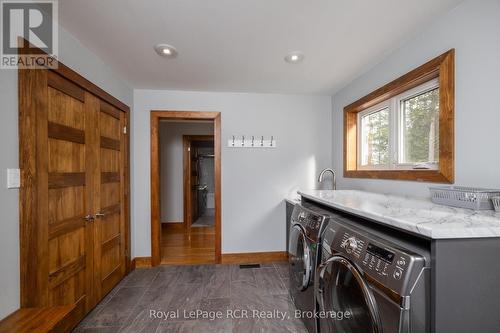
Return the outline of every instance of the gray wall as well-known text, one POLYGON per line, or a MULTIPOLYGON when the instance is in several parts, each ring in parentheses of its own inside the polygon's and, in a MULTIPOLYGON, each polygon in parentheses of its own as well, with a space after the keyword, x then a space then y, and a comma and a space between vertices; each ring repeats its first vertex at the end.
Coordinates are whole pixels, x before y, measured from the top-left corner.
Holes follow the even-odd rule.
POLYGON ((183 135, 213 135, 213 123, 191 123, 169 122, 161 122, 159 127, 160 133, 160 151, 161 199, 161 222, 183 222, 183 217, 183 135))
POLYGON ((150 160, 149 156, 150 136, 150 110, 221 111, 222 121, 222 253, 273 251, 285 251, 285 219, 284 198, 298 188, 315 188, 317 173, 323 168, 331 165, 331 96, 321 96, 197 92, 134 90, 134 97, 132 163, 132 256, 150 256, 150 160), (274 135, 279 146, 275 149, 236 149, 227 147, 227 140, 233 135, 274 135))
MULTIPOLYGON (((20 290, 19 239, 18 190, 7 190, 6 185, 6 168, 19 168, 18 149, 18 103, 17 70, 0 70, 0 99, 1 103, 0 132, 0 205, 2 220, 2 226, 0 234, 0 266, 2 270, 0 277, 0 319, 19 308, 20 290)), ((107 66, 61 27, 59 33, 59 54, 61 61, 127 104, 132 106, 133 96, 132 90, 129 85, 116 76, 107 66)))
MULTIPOLYGON (((389 56, 385 60, 338 92, 333 98, 333 164, 337 170, 343 170, 342 162, 343 156, 343 116, 342 111, 345 106, 418 66, 452 48, 456 48, 456 107, 455 111, 456 129, 456 156, 455 160, 456 176, 456 183, 461 185, 500 188, 500 178, 499 169, 500 163, 499 142, 500 108, 496 100, 500 89, 499 81, 500 75, 500 0, 483 0, 479 1, 469 0, 461 4, 429 26, 421 33, 389 56)), ((346 179, 339 177, 339 188, 358 189, 380 192, 425 197, 429 196, 428 189, 429 184, 421 183, 378 180, 346 179)))

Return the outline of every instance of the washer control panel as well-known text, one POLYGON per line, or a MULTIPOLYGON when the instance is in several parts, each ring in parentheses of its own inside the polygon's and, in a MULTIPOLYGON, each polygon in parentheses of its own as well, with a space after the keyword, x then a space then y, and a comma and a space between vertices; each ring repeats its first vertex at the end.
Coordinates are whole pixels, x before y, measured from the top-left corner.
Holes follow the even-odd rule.
POLYGON ((374 271, 379 275, 397 280, 401 280, 406 270, 407 256, 396 251, 392 251, 369 242, 362 262, 363 266, 368 268, 369 270, 374 271), (396 255, 400 258, 396 261, 395 261, 396 255))
POLYGON ((323 247, 331 249, 331 254, 339 253, 347 257, 351 260, 366 274, 383 284, 398 292, 402 292, 405 286, 406 277, 413 261, 413 257, 404 251, 374 236, 370 237, 361 232, 357 232, 345 226, 340 226, 332 228, 330 223, 326 230, 332 229, 332 235, 335 234, 335 237, 329 239, 325 236, 323 247))
POLYGON ((360 238, 348 233, 349 232, 344 232, 340 247, 344 249, 348 254, 352 254, 359 258, 364 247, 365 243, 365 241, 360 238))

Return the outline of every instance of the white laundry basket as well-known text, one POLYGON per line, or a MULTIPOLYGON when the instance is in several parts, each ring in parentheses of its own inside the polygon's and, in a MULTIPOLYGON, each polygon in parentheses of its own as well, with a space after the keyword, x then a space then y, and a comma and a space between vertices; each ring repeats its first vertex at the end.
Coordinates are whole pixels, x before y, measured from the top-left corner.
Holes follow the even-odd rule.
POLYGON ((500 196, 496 196, 491 198, 495 211, 500 212, 500 196))
POLYGON ((490 210, 494 209, 492 198, 495 197, 500 196, 500 190, 457 186, 444 186, 440 187, 430 187, 431 199, 434 203, 457 207, 478 210, 490 210))

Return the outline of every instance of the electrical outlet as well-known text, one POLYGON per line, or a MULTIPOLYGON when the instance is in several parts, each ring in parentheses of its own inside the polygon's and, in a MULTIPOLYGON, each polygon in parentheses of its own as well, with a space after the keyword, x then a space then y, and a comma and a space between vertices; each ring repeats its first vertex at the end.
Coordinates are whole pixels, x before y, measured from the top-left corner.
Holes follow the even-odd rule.
POLYGON ((7 188, 10 189, 16 189, 20 188, 20 169, 7 169, 7 188))

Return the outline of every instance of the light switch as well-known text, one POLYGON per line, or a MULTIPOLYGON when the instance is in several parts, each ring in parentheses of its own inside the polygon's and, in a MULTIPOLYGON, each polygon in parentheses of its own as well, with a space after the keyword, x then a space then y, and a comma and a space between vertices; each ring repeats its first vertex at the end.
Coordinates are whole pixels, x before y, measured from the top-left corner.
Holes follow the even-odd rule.
POLYGON ((16 189, 20 188, 20 169, 7 169, 7 188, 10 189, 16 189))

